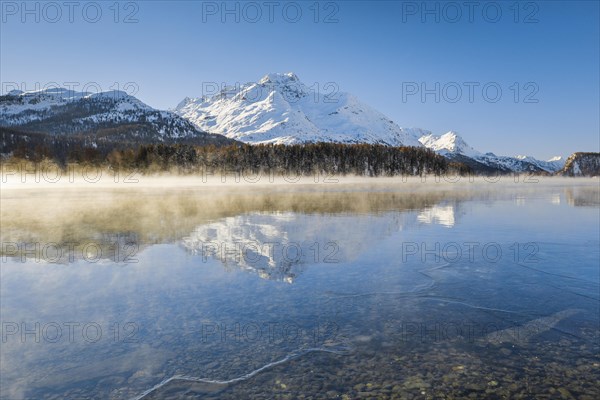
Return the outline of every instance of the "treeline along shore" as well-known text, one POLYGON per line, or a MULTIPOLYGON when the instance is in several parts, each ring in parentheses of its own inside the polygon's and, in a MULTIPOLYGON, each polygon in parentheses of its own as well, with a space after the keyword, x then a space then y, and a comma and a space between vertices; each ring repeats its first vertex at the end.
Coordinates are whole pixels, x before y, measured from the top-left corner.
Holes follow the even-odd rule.
POLYGON ((264 173, 279 174, 310 175, 316 173, 365 176, 386 176, 407 175, 412 176, 453 174, 464 175, 473 173, 471 168, 462 163, 452 162, 428 149, 412 147, 395 147, 373 144, 347 144, 325 143, 283 145, 262 144, 252 145, 237 143, 224 145, 158 144, 115 143, 109 140, 92 141, 87 137, 54 136, 30 134, 26 136, 14 134, 4 127, 2 131, 2 163, 25 162, 29 164, 52 163, 64 169, 68 165, 90 165, 120 170, 135 170, 141 173, 158 173, 165 172, 191 174, 206 171, 216 172, 233 171, 254 174, 264 173))

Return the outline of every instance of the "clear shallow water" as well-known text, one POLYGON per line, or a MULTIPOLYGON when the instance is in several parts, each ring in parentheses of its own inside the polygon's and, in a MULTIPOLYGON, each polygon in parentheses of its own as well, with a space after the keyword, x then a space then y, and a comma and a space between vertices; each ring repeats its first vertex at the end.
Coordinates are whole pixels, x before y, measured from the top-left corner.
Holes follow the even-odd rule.
POLYGON ((92 191, 45 192, 4 190, 2 200, 1 318, 2 322, 1 398, 337 398, 513 397, 539 395, 584 398, 598 397, 600 269, 600 206, 598 185, 571 186, 486 187, 475 190, 422 190, 412 194, 400 189, 368 190, 341 188, 331 191, 244 191, 218 193, 201 190, 157 191, 117 191, 103 197, 92 191))

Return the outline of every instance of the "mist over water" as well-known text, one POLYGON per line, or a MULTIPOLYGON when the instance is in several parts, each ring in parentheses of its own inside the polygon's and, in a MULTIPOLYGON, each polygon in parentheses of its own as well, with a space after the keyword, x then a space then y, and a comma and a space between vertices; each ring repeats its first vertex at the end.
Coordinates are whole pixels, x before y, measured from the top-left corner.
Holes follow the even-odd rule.
POLYGON ((34 398, 221 398, 282 397, 349 398, 368 397, 427 398, 437 396, 516 397, 536 393, 593 398, 600 394, 597 387, 599 326, 600 192, 597 179, 541 179, 528 183, 510 178, 494 183, 482 180, 455 183, 418 180, 342 178, 333 183, 297 182, 200 182, 191 178, 143 178, 133 185, 11 185, 2 187, 0 297, 2 330, 0 398, 34 398))

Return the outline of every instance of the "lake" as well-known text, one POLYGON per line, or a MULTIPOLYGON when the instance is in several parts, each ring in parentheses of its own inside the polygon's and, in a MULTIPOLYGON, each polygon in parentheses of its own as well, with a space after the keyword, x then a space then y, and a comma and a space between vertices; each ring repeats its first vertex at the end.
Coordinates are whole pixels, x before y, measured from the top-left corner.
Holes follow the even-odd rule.
POLYGON ((93 186, 2 188, 1 342, 1 399, 138 399, 341 398, 498 398, 541 397, 591 399, 599 397, 600 251, 600 192, 598 179, 543 179, 527 182, 508 181, 461 184, 390 180, 287 185, 229 185, 175 184, 102 188, 93 186))

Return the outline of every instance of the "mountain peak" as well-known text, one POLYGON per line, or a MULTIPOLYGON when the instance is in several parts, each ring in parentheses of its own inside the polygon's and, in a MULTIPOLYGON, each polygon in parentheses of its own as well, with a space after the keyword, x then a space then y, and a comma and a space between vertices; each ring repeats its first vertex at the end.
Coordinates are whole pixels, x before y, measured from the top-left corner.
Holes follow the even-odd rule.
POLYGON ((222 135, 248 143, 277 143, 281 144, 327 142, 348 143, 374 143, 395 146, 421 146, 417 139, 424 133, 422 130, 401 128, 384 115, 346 92, 325 93, 313 92, 299 80, 298 76, 292 72, 267 74, 260 81, 225 90, 218 95, 203 100, 183 101, 175 108, 175 112, 188 120, 201 130, 222 135))
POLYGON ((12 91, 9 93, 23 98, 30 99, 36 99, 34 98, 43 99, 47 99, 57 101, 71 101, 76 100, 91 94, 87 92, 78 92, 74 90, 61 87, 50 87, 44 89, 28 91, 12 91))
POLYGON ((480 154, 480 153, 467 144, 457 132, 453 131, 450 131, 440 136, 436 136, 431 134, 423 136, 419 140, 423 145, 439 153, 447 153, 460 154, 471 157, 480 154))
POLYGON ((189 97, 185 97, 175 108, 174 110, 182 109, 183 108, 194 101, 195 100, 189 97))
POLYGON ((299 82, 299 78, 295 73, 291 72, 285 73, 270 73, 264 76, 259 82, 261 84, 286 84, 292 82, 299 82))
POLYGON ((118 90, 110 90, 112 91, 99 92, 90 94, 85 96, 85 98, 90 99, 111 99, 116 101, 126 99, 133 99, 135 98, 124 91, 118 90))
POLYGON ((50 87, 45 89, 29 91, 14 90, 8 93, 13 96, 18 96, 26 99, 26 101, 32 101, 36 104, 40 104, 40 106, 49 105, 56 105, 56 103, 73 102, 83 99, 94 100, 102 100, 109 99, 115 101, 119 101, 126 100, 130 102, 139 103, 141 106, 143 103, 134 97, 121 90, 114 90, 99 92, 79 92, 72 89, 60 87, 50 87))

